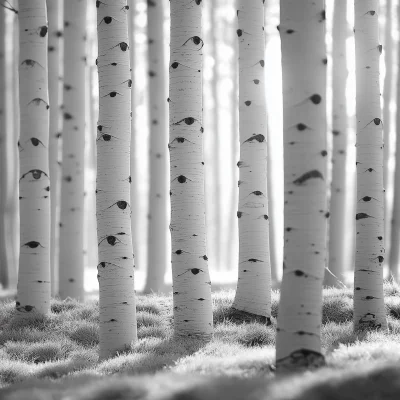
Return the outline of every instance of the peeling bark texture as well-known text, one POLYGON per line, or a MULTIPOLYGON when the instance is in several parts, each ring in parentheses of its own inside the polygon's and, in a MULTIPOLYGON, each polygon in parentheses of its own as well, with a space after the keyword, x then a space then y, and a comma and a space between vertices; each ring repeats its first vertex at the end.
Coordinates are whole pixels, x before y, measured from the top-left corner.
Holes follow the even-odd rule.
POLYGON ((48 43, 46 5, 46 0, 19 0, 19 22, 20 48, 19 69, 20 125, 19 153, 20 159, 19 197, 20 213, 20 253, 16 311, 16 319, 23 318, 32 312, 47 314, 50 310, 50 188, 48 155, 49 137, 48 61, 47 56, 47 47, 48 43))
MULTIPOLYGON (((397 282, 399 281, 400 249, 399 242, 400 244, 400 135, 397 135, 395 155, 396 154, 395 160, 394 183, 394 189, 393 210, 391 221, 391 231, 390 240, 391 244, 389 250, 389 270, 392 278, 397 282)), ((396 112, 396 129, 398 133, 400 130, 400 110, 399 106, 400 102, 400 77, 399 75, 397 83, 396 103, 398 106, 396 112)), ((400 50, 398 53, 398 62, 400 66, 400 50)), ((398 9, 398 13, 400 16, 400 6, 398 9)), ((386 149, 386 142, 385 147, 386 149)))
POLYGON ((173 293, 175 335, 210 338, 213 331, 212 320, 211 285, 208 268, 208 258, 206 254, 206 244, 204 186, 202 103, 202 51, 203 45, 201 20, 203 2, 183 0, 170 0, 171 23, 169 107, 170 147, 171 222, 173 293))
POLYGON ((385 252, 384 245, 384 202, 383 179, 383 149, 379 78, 379 60, 381 52, 378 21, 379 11, 379 0, 374 0, 354 1, 355 24, 356 85, 356 117, 357 121, 356 142, 357 198, 356 217, 356 253, 354 283, 354 330, 377 329, 387 329, 383 291, 383 264, 385 252))
POLYGON ((321 352, 320 329, 321 324, 322 288, 326 260, 327 202, 327 189, 326 82, 325 15, 324 0, 280 0, 280 29, 282 56, 284 158, 284 262, 278 320, 276 352, 276 362, 278 371, 317 367, 324 364, 324 358, 321 352))
MULTIPOLYGON (((389 262, 389 275, 398 276, 398 265, 391 263, 391 250, 398 252, 399 242, 392 240, 391 231, 393 224, 395 204, 391 210, 389 206, 391 200, 388 195, 390 193, 387 189, 393 184, 393 177, 389 170, 389 159, 392 153, 390 135, 391 130, 390 105, 393 93, 394 78, 393 75, 393 62, 394 64, 393 53, 394 49, 392 33, 392 20, 394 17, 393 0, 386 0, 386 18, 384 44, 384 57, 386 70, 383 89, 383 141, 384 145, 383 152, 383 186, 386 191, 384 193, 384 200, 385 204, 384 213, 384 232, 386 252, 390 257, 389 262)), ((400 233, 395 233, 398 239, 400 233)), ((384 265, 387 264, 385 260, 384 265)))
POLYGON ((239 181, 238 221, 239 231, 239 272, 237 288, 233 307, 239 310, 271 318, 271 278, 269 244, 269 225, 267 183, 267 156, 265 78, 263 62, 265 50, 264 21, 264 5, 262 0, 253 1, 239 0, 237 4, 238 27, 237 32, 239 43, 239 128, 240 142, 239 181))
POLYGON ((149 148, 150 168, 149 207, 148 218, 148 233, 147 248, 148 252, 147 263, 147 275, 144 293, 159 292, 164 290, 164 277, 168 263, 167 248, 168 227, 167 220, 167 200, 169 196, 167 186, 168 172, 167 143, 168 145, 167 128, 166 75, 165 66, 163 25, 164 19, 164 13, 163 0, 155 0, 148 3, 148 37, 149 103, 150 149, 149 148))
POLYGON ((347 12, 347 2, 339 1, 334 3, 333 25, 332 32, 333 39, 332 52, 332 138, 333 145, 332 160, 332 176, 330 206, 329 229, 329 257, 328 268, 325 272, 324 285, 338 287, 343 287, 343 272, 349 269, 349 264, 346 260, 345 234, 347 221, 344 217, 346 206, 346 164, 347 154, 346 156, 348 138, 346 98, 346 82, 348 73, 346 63, 346 43, 348 28, 346 16, 347 12))
POLYGON ((83 236, 84 198, 84 159, 85 137, 85 79, 86 57, 86 0, 69 0, 64 2, 64 53, 63 128, 62 161, 61 200, 59 267, 59 294, 62 299, 69 297, 83 301, 84 291, 84 240, 83 236))
POLYGON ((7 131, 5 117, 6 119, 5 98, 5 16, 4 7, 0 7, 0 90, 0 282, 3 289, 8 288, 9 286, 9 270, 10 266, 8 260, 8 251, 6 229, 5 223, 6 219, 6 207, 8 191, 8 172, 7 143, 7 131))
POLYGON ((51 106, 50 111, 49 161, 49 165, 51 186, 51 226, 50 257, 51 279, 51 296, 58 294, 58 279, 59 233, 60 211, 60 181, 61 173, 60 169, 61 155, 61 145, 62 141, 61 136, 61 109, 60 109, 62 93, 60 78, 62 75, 61 54, 60 43, 61 45, 63 0, 47 0, 48 19, 49 31, 48 41, 49 97, 51 106))
POLYGON ((131 232, 130 179, 131 111, 131 80, 128 29, 128 12, 126 0, 120 1, 105 0, 97 4, 98 57, 97 62, 99 77, 99 119, 97 129, 97 219, 99 262, 98 267, 100 322, 100 359, 111 357, 137 340, 136 312, 134 284, 134 265, 131 232))

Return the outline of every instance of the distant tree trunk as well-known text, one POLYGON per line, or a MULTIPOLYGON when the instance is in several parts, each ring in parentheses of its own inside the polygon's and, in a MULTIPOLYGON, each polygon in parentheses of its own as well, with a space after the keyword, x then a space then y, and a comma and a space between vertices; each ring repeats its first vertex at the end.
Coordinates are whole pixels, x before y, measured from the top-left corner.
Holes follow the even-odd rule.
POLYGON ((386 17, 384 45, 385 66, 386 70, 383 89, 383 141, 384 145, 383 154, 383 188, 385 189, 384 196, 384 228, 385 252, 388 258, 383 265, 389 261, 389 274, 395 276, 399 274, 396 270, 398 266, 390 262, 392 249, 396 252, 400 242, 391 240, 391 227, 393 226, 394 210, 390 208, 389 189, 393 183, 392 176, 389 171, 389 159, 391 154, 390 137, 391 126, 390 109, 390 105, 392 97, 394 80, 393 77, 393 52, 394 48, 392 36, 392 24, 393 14, 392 0, 386 0, 386 17))
POLYGON ((6 208, 7 198, 9 189, 8 184, 8 164, 9 160, 7 156, 7 145, 8 141, 7 136, 6 118, 5 97, 5 24, 5 9, 0 6, 0 282, 3 289, 9 288, 9 269, 10 267, 8 257, 7 234, 5 225, 7 216, 6 213, 7 209, 6 208))
MULTIPOLYGON (((389 270, 391 275, 395 281, 399 282, 400 246, 400 171, 400 137, 399 133, 400 127, 400 76, 399 74, 397 83, 396 104, 397 104, 396 117, 396 129, 397 135, 396 142, 395 161, 394 184, 394 194, 392 215, 391 224, 390 246, 389 259, 389 270)), ((398 53, 398 65, 400 65, 400 50, 398 53)), ((384 119, 385 126, 384 127, 384 132, 388 129, 386 125, 386 120, 384 119)), ((390 86, 385 86, 385 90, 390 90, 390 86)), ((400 6, 397 12, 400 18, 400 6)), ((385 151, 387 146, 387 142, 385 142, 385 151)), ((387 49, 386 53, 390 51, 387 49)))
POLYGON ((346 42, 348 29, 346 16, 347 12, 347 2, 340 2, 335 2, 334 8, 332 38, 333 36, 332 57, 332 114, 333 118, 332 123, 333 144, 332 161, 332 177, 330 207, 329 232, 329 259, 328 268, 325 272, 324 285, 329 286, 342 287, 343 273, 346 269, 344 265, 349 264, 346 258, 345 250, 346 246, 346 232, 347 222, 345 218, 346 202, 346 161, 347 157, 346 153, 348 140, 347 123, 346 92, 346 82, 348 73, 346 63, 346 42))
POLYGON ((134 22, 135 14, 136 0, 128 0, 129 9, 128 18, 128 28, 130 44, 130 54, 131 76, 132 81, 131 100, 131 147, 130 159, 131 183, 130 195, 131 199, 131 208, 132 216, 131 220, 132 242, 135 261, 135 268, 137 269, 140 264, 140 261, 138 257, 138 244, 137 240, 138 232, 137 228, 138 220, 137 215, 138 205, 137 170, 136 147, 136 130, 135 126, 136 122, 135 114, 136 106, 135 93, 136 95, 135 70, 136 63, 135 60, 135 27, 134 22))
POLYGON ((49 110, 48 87, 48 61, 47 57, 48 37, 46 6, 46 0, 20 0, 19 5, 20 41, 19 76, 20 104, 20 138, 19 143, 20 165, 19 195, 20 213, 20 255, 16 309, 16 318, 23 318, 32 311, 47 315, 50 309, 50 187, 48 153, 49 143, 49 110))
POLYGON ((136 311, 134 285, 134 266, 131 235, 130 178, 131 112, 131 82, 128 30, 128 9, 126 1, 111 5, 104 2, 97 3, 98 55, 97 63, 99 74, 99 119, 97 127, 97 218, 99 261, 98 268, 98 278, 100 290, 99 304, 100 310, 100 359, 111 357, 137 340, 136 311))
POLYGON ((86 9, 87 5, 85 0, 66 0, 64 4, 64 65, 63 118, 62 170, 61 199, 60 236, 59 265, 59 294, 62 299, 69 297, 80 300, 84 299, 84 251, 83 247, 84 241, 83 235, 84 227, 84 160, 85 138, 85 79, 86 57, 86 9))
POLYGON ((327 203, 326 71, 325 22, 324 0, 281 0, 281 20, 279 28, 281 38, 282 60, 284 155, 284 263, 279 308, 276 349, 276 361, 278 370, 293 370, 305 367, 318 367, 325 363, 321 350, 320 334, 322 299, 322 288, 326 259, 327 203))
POLYGON ((147 278, 144 293, 164 291, 164 277, 168 262, 167 249, 167 237, 168 233, 167 222, 167 198, 168 194, 167 181, 168 160, 166 151, 168 142, 167 133, 166 96, 166 81, 163 33, 164 13, 163 0, 154 0, 148 3, 148 27, 149 93, 150 147, 149 151, 150 165, 150 182, 149 197, 147 259, 147 278))
POLYGON ((251 3, 247 0, 239 0, 237 13, 238 21, 237 33, 239 41, 239 122, 240 144, 239 179, 239 201, 237 214, 239 229, 239 274, 236 295, 233 304, 234 308, 251 313, 264 316, 269 319, 271 315, 271 278, 269 244, 269 226, 267 180, 266 103, 265 93, 264 56, 265 51, 264 20, 264 6, 262 2, 251 3))
POLYGON ((379 43, 379 26, 378 22, 379 8, 379 0, 354 1, 355 22, 356 89, 357 140, 356 145, 357 191, 356 226, 356 253, 354 283, 354 329, 387 329, 383 291, 384 229, 383 158, 382 124, 381 117, 379 77, 379 57, 382 49, 379 43))
POLYGON ((183 336, 211 337, 213 331, 212 320, 211 285, 208 268, 208 258, 206 254, 205 207, 204 200, 203 132, 202 109, 202 51, 203 45, 201 20, 203 3, 199 1, 171 0, 170 5, 171 20, 169 114, 170 138, 171 212, 172 262, 174 317, 175 334, 183 336))
POLYGON ((61 111, 60 109, 62 92, 60 78, 62 74, 61 62, 60 39, 62 35, 62 13, 63 1, 47 0, 49 30, 48 45, 49 83, 50 117, 49 158, 49 164, 51 187, 51 214, 50 257, 51 279, 51 296, 58 294, 58 276, 59 236, 60 202, 60 175, 61 147, 60 143, 61 135, 61 111))

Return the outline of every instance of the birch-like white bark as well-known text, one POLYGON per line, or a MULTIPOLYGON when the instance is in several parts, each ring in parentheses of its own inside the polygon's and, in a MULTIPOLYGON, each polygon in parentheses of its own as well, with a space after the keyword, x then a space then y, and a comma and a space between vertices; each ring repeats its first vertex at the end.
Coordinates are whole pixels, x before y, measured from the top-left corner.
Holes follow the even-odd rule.
POLYGON ((170 174, 171 222, 173 293, 175 334, 183 336, 211 337, 213 331, 212 320, 211 285, 208 268, 208 258, 206 252, 205 212, 204 195, 203 129, 202 118, 202 50, 203 46, 201 18, 203 1, 199 0, 170 0, 171 28, 170 59, 169 67, 170 79, 169 93, 170 159, 170 174))
POLYGON ((326 80, 325 14, 324 0, 281 0, 281 21, 279 27, 281 37, 282 61, 284 151, 284 262, 278 320, 276 352, 276 361, 278 370, 293 369, 304 367, 316 367, 324 364, 324 358, 321 352, 320 332, 322 300, 322 285, 326 260, 326 220, 329 215, 327 208, 327 191, 326 80))
POLYGON ((346 42, 348 29, 347 18, 347 2, 339 2, 334 3, 333 25, 332 32, 333 39, 332 52, 332 132, 333 140, 332 163, 332 176, 330 206, 329 233, 329 257, 328 268, 325 272, 324 285, 328 286, 343 287, 343 272, 347 270, 349 266, 346 256, 346 242, 345 244, 347 222, 345 218, 346 198, 346 167, 348 134, 347 129, 346 86, 346 82, 348 73, 346 62, 346 42))
POLYGON ((380 100, 379 69, 379 61, 382 50, 379 40, 379 0, 354 0, 355 26, 356 86, 356 117, 357 121, 356 148, 357 192, 356 223, 356 253, 354 283, 354 330, 375 328, 387 329, 383 291, 383 264, 385 252, 384 245, 384 200, 383 177, 383 148, 380 100))
POLYGON ((149 103, 150 147, 149 151, 150 167, 149 208, 148 214, 147 267, 147 278, 144 293, 159 292, 164 289, 164 277, 169 257, 167 255, 167 237, 168 233, 167 210, 168 188, 167 189, 168 169, 167 146, 168 142, 167 131, 167 122, 166 81, 164 50, 164 37, 163 33, 164 13, 163 0, 153 0, 148 3, 148 51, 149 103))
POLYGON ((51 105, 50 112, 49 160, 49 164, 51 187, 51 238, 50 257, 51 279, 51 296, 58 294, 58 277, 59 236, 60 204, 60 180, 61 172, 60 168, 61 156, 61 109, 60 109, 62 93, 60 77, 62 76, 61 51, 60 45, 62 34, 62 22, 63 0, 47 0, 48 20, 49 29, 48 46, 49 91, 49 100, 51 105))
POLYGON ((19 147, 20 165, 19 194, 20 216, 20 253, 18 283, 16 307, 16 318, 23 318, 31 312, 46 314, 50 311, 50 188, 48 155, 49 139, 48 60, 47 56, 48 38, 48 32, 45 0, 19 0, 19 23, 20 47, 19 70, 20 118, 20 132, 19 147))
POLYGON ((128 30, 128 21, 129 7, 126 0, 117 1, 105 0, 97 3, 98 56, 97 63, 99 75, 99 119, 97 127, 97 197, 96 201, 99 260, 98 268, 100 320, 100 359, 105 359, 124 349, 137 339, 136 314, 134 284, 134 267, 131 232, 130 178, 131 110, 131 82, 128 30))
POLYGON ((64 59, 63 122, 62 167, 61 198, 60 233, 59 268, 59 294, 62 299, 69 297, 82 300, 84 295, 84 251, 83 247, 84 241, 83 233, 84 225, 83 221, 84 213, 84 160, 85 138, 85 80, 86 58, 86 0, 66 0, 64 4, 64 59))
POLYGON ((239 123, 240 145, 240 161, 236 164, 239 168, 239 198, 237 215, 239 228, 239 274, 236 295, 233 304, 234 308, 254 314, 265 316, 269 320, 271 313, 271 278, 269 244, 269 226, 267 180, 267 152, 265 78, 264 70, 265 64, 264 58, 265 48, 264 23, 264 5, 262 0, 253 1, 239 0, 237 9, 238 25, 237 34, 239 42, 239 123))

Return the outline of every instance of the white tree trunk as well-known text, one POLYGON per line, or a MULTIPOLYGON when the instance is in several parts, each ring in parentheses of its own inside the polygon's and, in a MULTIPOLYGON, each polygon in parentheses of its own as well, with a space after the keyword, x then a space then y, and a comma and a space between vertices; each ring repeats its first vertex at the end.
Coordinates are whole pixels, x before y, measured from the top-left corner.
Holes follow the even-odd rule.
POLYGON ((84 211, 84 160, 85 138, 85 79, 86 57, 86 0, 69 0, 64 2, 64 60, 63 125, 62 166, 61 201, 59 271, 59 296, 64 299, 68 297, 83 300, 84 294, 84 251, 83 247, 84 241, 83 235, 84 225, 83 221, 84 211))
POLYGON ((58 294, 58 277, 59 235, 60 209, 60 180, 61 142, 61 111, 60 109, 62 92, 60 79, 62 75, 61 60, 61 52, 60 45, 62 33, 62 16, 63 0, 47 0, 48 18, 49 29, 48 48, 49 81, 50 119, 49 154, 49 164, 51 187, 51 240, 50 255, 51 277, 51 296, 58 294))
POLYGON ((16 314, 17 318, 23 318, 32 311, 44 314, 49 313, 50 305, 50 186, 48 157, 49 137, 48 61, 47 57, 48 35, 46 8, 46 0, 19 0, 20 46, 19 73, 20 111, 20 137, 19 144, 20 166, 19 192, 20 215, 20 254, 16 314))
POLYGON ((171 24, 169 108, 170 143, 171 219, 173 292, 175 334, 185 336, 211 337, 213 331, 212 320, 211 288, 206 251, 204 188, 203 138, 202 109, 202 51, 203 45, 201 20, 203 3, 199 0, 189 2, 185 0, 170 0, 171 24))
POLYGON ((264 62, 265 45, 264 26, 264 5, 262 1, 252 2, 245 0, 239 0, 237 13, 238 19, 238 26, 237 33, 239 41, 239 122, 240 144, 239 179, 239 198, 237 215, 239 228, 239 274, 236 294, 233 307, 250 313, 264 316, 269 320, 271 313, 271 278, 269 244, 269 226, 267 180, 267 149, 266 126, 266 108, 264 62))
POLYGON ((128 19, 129 10, 126 1, 117 2, 107 0, 97 3, 98 56, 97 63, 99 75, 99 119, 97 127, 97 200, 96 204, 99 254, 98 277, 100 292, 100 360, 112 356, 137 340, 136 314, 134 286, 134 267, 131 232, 130 178, 131 110, 131 82, 128 30, 128 19))
POLYGON ((324 358, 321 352, 320 332, 322 299, 322 285, 326 260, 327 202, 327 192, 326 79, 325 15, 324 0, 281 0, 281 21, 279 27, 282 47, 284 161, 284 262, 278 320, 276 352, 276 361, 278 370, 293 369, 304 367, 316 367, 324 364, 324 358))
POLYGON ((148 49, 149 101, 150 147, 149 151, 150 165, 150 182, 149 197, 147 259, 147 278, 144 293, 164 291, 164 277, 167 265, 170 261, 167 255, 167 237, 168 233, 167 212, 168 187, 167 189, 168 168, 167 147, 168 141, 166 128, 167 124, 166 79, 163 33, 164 13, 163 0, 154 0, 148 3, 148 49))
POLYGON ((379 0, 366 0, 362 2, 355 0, 354 4, 355 20, 356 89, 356 115, 357 121, 356 154, 357 185, 356 232, 356 253, 354 283, 354 330, 375 328, 387 329, 383 291, 384 231, 383 153, 382 127, 380 101, 379 70, 379 60, 382 49, 379 43, 379 26, 378 22, 379 8, 379 0))
POLYGON ((329 233, 329 257, 328 268, 330 269, 325 271, 324 285, 330 286, 343 287, 343 272, 348 270, 349 263, 346 259, 346 230, 347 222, 345 217, 346 207, 346 154, 348 138, 347 121, 346 94, 346 82, 348 73, 346 62, 346 42, 348 30, 347 17, 347 2, 335 2, 334 9, 332 34, 333 38, 332 53, 332 127, 333 142, 332 163, 332 176, 330 206, 329 233))

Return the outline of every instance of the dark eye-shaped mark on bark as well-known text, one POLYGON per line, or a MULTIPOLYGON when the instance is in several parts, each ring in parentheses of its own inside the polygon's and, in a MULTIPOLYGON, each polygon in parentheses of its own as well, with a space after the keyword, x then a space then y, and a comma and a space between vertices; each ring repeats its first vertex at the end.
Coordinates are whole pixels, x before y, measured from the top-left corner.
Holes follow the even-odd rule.
POLYGON ((107 142, 112 140, 112 138, 118 140, 118 137, 116 137, 110 134, 106 133, 101 133, 96 139, 96 141, 101 141, 99 140, 107 141, 107 142))
POLYGON ((200 272, 204 272, 204 270, 197 268, 190 268, 188 269, 184 272, 176 276, 178 276, 178 277, 183 275, 187 273, 187 272, 191 272, 193 275, 197 275, 200 272))
POLYGON ((300 176, 300 177, 293 181, 293 184, 300 186, 304 184, 307 181, 311 179, 319 178, 323 180, 324 180, 324 178, 320 171, 316 170, 312 170, 312 171, 307 172, 300 176))
MULTIPOLYGON (((198 68, 191 67, 187 65, 180 63, 176 61, 175 61, 171 63, 170 68, 175 69, 176 69, 180 66, 191 69, 197 70, 197 72, 201 72, 201 70, 196 69, 198 68)), ((171 101, 168 97, 167 101, 171 101)))
POLYGON ((118 95, 122 96, 122 94, 116 91, 112 91, 107 94, 101 97, 103 98, 108 96, 112 98, 116 97, 118 95))
POLYGON ((252 136, 243 142, 244 143, 250 143, 254 141, 261 143, 265 141, 265 136, 261 134, 253 134, 253 136, 252 136))
POLYGON ((381 123, 383 127, 383 123, 381 119, 377 117, 376 117, 367 124, 366 124, 364 128, 371 124, 372 123, 373 123, 378 126, 379 126, 381 123))
POLYGON ((375 218, 374 217, 369 215, 365 213, 357 213, 356 216, 356 220, 371 218, 375 218))
POLYGON ((33 137, 29 139, 25 142, 31 142, 32 145, 36 147, 40 144, 41 146, 45 147, 44 144, 38 139, 33 137))
POLYGON ((21 66, 31 67, 38 66, 44 69, 44 68, 41 64, 34 60, 30 59, 27 59, 20 63, 21 66))
POLYGON ((43 26, 39 28, 39 33, 40 37, 45 37, 47 35, 48 31, 48 27, 47 26, 43 26))
POLYGON ((192 37, 191 37, 184 42, 182 46, 185 46, 188 42, 192 42, 194 45, 199 46, 200 44, 199 51, 204 45, 204 43, 202 39, 198 36, 194 36, 192 37))
POLYGON ((72 115, 71 114, 66 112, 66 113, 63 114, 64 119, 66 120, 70 120, 74 119, 72 115))
POLYGON ((198 123, 198 120, 192 117, 187 117, 185 118, 184 118, 177 122, 170 124, 173 125, 179 125, 183 122, 187 125, 192 125, 196 120, 198 123))
POLYGON ((107 207, 107 209, 108 209, 114 206, 115 205, 117 205, 118 208, 122 210, 124 210, 128 207, 130 207, 129 203, 128 203, 124 200, 120 200, 116 202, 111 205, 112 206, 107 207))
POLYGON ((364 201, 362 202, 369 202, 373 199, 377 201, 377 199, 373 197, 367 196, 362 197, 359 201, 358 199, 358 202, 364 201))
POLYGON ((367 11, 364 15, 369 15, 373 16, 377 13, 373 10, 369 10, 371 11, 367 11))
POLYGON ((179 176, 173 179, 172 182, 176 180, 180 183, 186 183, 187 180, 192 181, 192 180, 183 175, 179 175, 179 176))
POLYGON ((42 102, 46 107, 46 109, 49 109, 49 104, 44 100, 40 98, 35 98, 29 102, 28 105, 33 104, 37 106, 39 106, 42 102))
POLYGON ((28 247, 32 249, 38 248, 39 247, 44 248, 44 246, 42 246, 39 242, 35 241, 30 241, 26 243, 20 246, 23 247, 28 247))
POLYGON ((98 26, 104 22, 106 24, 110 24, 113 20, 117 20, 116 19, 110 16, 105 16, 98 24, 98 26))
POLYGON ((171 149, 173 149, 177 147, 178 146, 176 146, 171 145, 175 142, 180 143, 184 143, 185 141, 190 143, 194 144, 194 142, 192 142, 189 140, 185 138, 181 137, 178 137, 174 139, 173 140, 169 145, 168 143, 168 148, 171 149))
POLYGON ((106 236, 102 239, 100 241, 98 244, 99 245, 104 241, 106 240, 109 245, 114 246, 118 244, 119 243, 123 244, 123 242, 117 238, 117 235, 120 235, 124 233, 118 233, 114 235, 110 235, 106 236))
POLYGON ((32 174, 32 176, 35 180, 39 180, 42 176, 43 175, 45 175, 48 179, 48 175, 44 172, 38 169, 32 169, 21 176, 20 181, 25 178, 28 174, 32 174))

